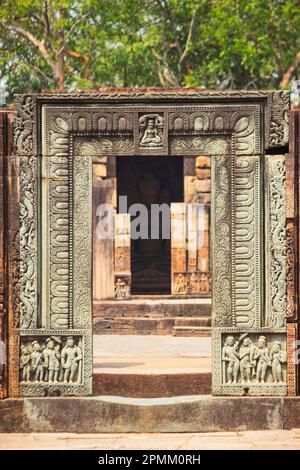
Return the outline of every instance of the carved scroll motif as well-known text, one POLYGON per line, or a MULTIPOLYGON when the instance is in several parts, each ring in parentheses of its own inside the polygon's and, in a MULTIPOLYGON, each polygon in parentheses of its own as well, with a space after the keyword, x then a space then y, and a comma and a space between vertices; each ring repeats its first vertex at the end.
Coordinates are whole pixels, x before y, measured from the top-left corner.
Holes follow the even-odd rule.
POLYGON ((92 299, 90 293, 92 282, 91 274, 92 256, 92 164, 91 157, 87 156, 74 156, 73 160, 74 196, 74 209, 73 224, 74 224, 73 243, 73 316, 70 308, 69 315, 69 326, 77 328, 87 328, 91 326, 92 299))
POLYGON ((266 252, 267 256, 266 263, 266 277, 267 281, 266 296, 266 326, 274 328, 280 328, 285 326, 286 322, 286 309, 287 305, 286 290, 286 242, 285 219, 285 179, 284 156, 267 156, 266 176, 267 180, 266 219, 267 226, 266 233, 266 252))
POLYGON ((231 277, 231 225, 230 194, 231 176, 228 163, 230 158, 227 154, 226 156, 216 156, 212 158, 212 173, 214 181, 216 195, 213 201, 212 225, 211 229, 214 234, 213 241, 213 259, 212 263, 213 269, 213 290, 214 294, 213 313, 213 325, 220 326, 232 325, 232 307, 231 300, 232 296, 231 277))
POLYGON ((286 313, 288 318, 295 318, 297 313, 296 310, 296 304, 295 287, 296 283, 295 274, 296 265, 295 246, 295 228, 293 222, 288 222, 286 226, 286 273, 287 295, 287 308, 286 313))

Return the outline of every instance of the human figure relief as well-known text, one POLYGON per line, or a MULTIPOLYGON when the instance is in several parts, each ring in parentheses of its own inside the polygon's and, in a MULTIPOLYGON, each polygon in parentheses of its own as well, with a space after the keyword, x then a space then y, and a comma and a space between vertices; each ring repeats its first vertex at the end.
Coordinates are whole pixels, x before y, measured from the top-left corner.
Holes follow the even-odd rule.
POLYGON ((224 367, 223 373, 225 381, 229 384, 237 384, 238 380, 238 376, 240 368, 240 363, 239 354, 237 350, 238 344, 233 336, 228 336, 225 341, 222 351, 222 359, 224 367), (227 364, 227 369, 226 367, 227 364))
POLYGON ((157 127, 153 118, 149 118, 147 124, 147 126, 141 138, 140 142, 140 146, 143 147, 158 147, 162 146, 162 139, 160 135, 159 134, 157 127))
POLYGON ((66 344, 62 350, 61 355, 61 363, 64 370, 64 383, 80 381, 81 377, 79 371, 79 366, 82 359, 82 355, 81 348, 75 344, 73 337, 69 336, 67 339, 66 344))
POLYGON ((190 277, 190 281, 189 285, 191 293, 199 293, 199 277, 197 273, 193 272, 190 277))
POLYGON ((47 338, 46 340, 46 344, 47 346, 43 353, 45 364, 45 368, 47 369, 48 373, 48 382, 58 382, 59 378, 60 366, 60 353, 55 346, 55 342, 53 338, 47 338))
POLYGON ((209 281, 207 273, 201 273, 200 278, 200 293, 209 293, 210 289, 209 281))
POLYGON ((252 377, 255 373, 254 367, 256 363, 254 360, 254 347, 250 338, 246 336, 243 340, 242 347, 241 345, 239 353, 240 361, 240 367, 241 379, 242 383, 247 383, 251 382, 252 377))
POLYGON ((40 345, 37 341, 33 341, 31 345, 32 347, 32 351, 30 356, 31 358, 31 370, 34 382, 43 382, 44 376, 44 364, 43 357, 40 345))
POLYGON ((267 368, 271 366, 270 355, 269 351, 267 347, 267 341, 265 336, 260 336, 257 343, 257 346, 254 353, 254 360, 257 361, 257 368, 256 373, 257 383, 265 383, 267 368))
POLYGON ((283 375, 282 364, 286 362, 286 355, 281 349, 281 343, 277 341, 272 346, 270 357, 272 365, 272 374, 274 383, 283 383, 283 375))
POLYGON ((182 274, 178 274, 176 277, 175 286, 175 290, 176 294, 186 294, 187 290, 187 283, 184 275, 182 274))

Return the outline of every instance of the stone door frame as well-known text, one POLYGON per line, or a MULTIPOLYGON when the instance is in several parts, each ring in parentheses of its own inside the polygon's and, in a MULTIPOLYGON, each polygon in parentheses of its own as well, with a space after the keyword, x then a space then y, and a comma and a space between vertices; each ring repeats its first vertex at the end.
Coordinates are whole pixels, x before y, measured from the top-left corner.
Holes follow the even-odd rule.
MULTIPOLYGON (((63 345, 67 336, 72 336, 83 352, 82 374, 76 383, 20 383, 21 396, 69 395, 88 395, 92 393, 92 359, 91 204, 92 175, 91 164, 93 155, 185 155, 213 155, 212 219, 213 299, 213 392, 218 395, 242 395, 246 393, 264 395, 286 395, 287 384, 257 385, 227 384, 224 376, 222 362, 222 350, 226 336, 233 335, 238 339, 247 332, 255 342, 260 334, 281 342, 282 348, 286 349, 286 319, 285 250, 278 251, 279 238, 272 228, 273 223, 285 232, 284 199, 284 157, 277 154, 288 145, 289 96, 287 92, 196 92, 182 89, 177 91, 148 90, 144 92, 110 91, 97 93, 22 95, 17 97, 15 124, 15 150, 20 162, 20 324, 10 334, 20 338, 21 347, 35 340, 43 342, 49 337, 59 337, 63 345), (162 126, 162 145, 158 148, 141 148, 139 139, 140 118, 152 114, 160 115, 162 126), (280 269, 285 278, 275 283, 280 269), (279 192, 273 198, 274 183, 279 192), (274 259, 279 257, 279 265, 274 265, 274 259), (278 295, 283 301, 278 303, 278 295), (274 199, 278 204, 272 205, 274 199)), ((19 351, 11 353, 10 366, 19 374, 19 351)))

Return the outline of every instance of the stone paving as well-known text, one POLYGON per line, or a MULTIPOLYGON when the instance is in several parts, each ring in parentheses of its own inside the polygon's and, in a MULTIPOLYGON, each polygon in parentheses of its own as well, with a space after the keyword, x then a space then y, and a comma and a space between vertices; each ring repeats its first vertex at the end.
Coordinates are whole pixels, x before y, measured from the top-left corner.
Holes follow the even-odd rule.
POLYGON ((0 450, 8 449, 12 450, 21 449, 26 449, 88 450, 182 450, 257 450, 278 449, 276 450, 300 449, 300 428, 286 431, 259 431, 237 432, 202 433, 160 434, 156 433, 150 434, 69 434, 64 433, 40 434, 36 433, 26 434, 0 434, 0 450))
POLYGON ((111 336, 101 335, 94 335, 94 372, 103 373, 150 373, 201 372, 209 372, 211 369, 211 338, 160 336, 128 335, 115 335, 111 336))

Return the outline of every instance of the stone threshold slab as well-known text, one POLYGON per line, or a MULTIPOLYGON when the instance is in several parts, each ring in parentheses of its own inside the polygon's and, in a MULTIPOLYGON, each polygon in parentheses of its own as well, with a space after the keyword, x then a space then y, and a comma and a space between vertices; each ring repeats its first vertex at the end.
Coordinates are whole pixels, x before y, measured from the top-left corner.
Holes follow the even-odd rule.
POLYGON ((106 396, 79 398, 81 397, 5 399, 0 402, 0 432, 62 432, 95 433, 160 432, 207 432, 286 429, 300 427, 300 397, 295 398, 257 397, 214 397, 196 395, 198 396, 161 398, 130 398, 106 396))

